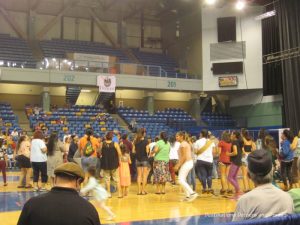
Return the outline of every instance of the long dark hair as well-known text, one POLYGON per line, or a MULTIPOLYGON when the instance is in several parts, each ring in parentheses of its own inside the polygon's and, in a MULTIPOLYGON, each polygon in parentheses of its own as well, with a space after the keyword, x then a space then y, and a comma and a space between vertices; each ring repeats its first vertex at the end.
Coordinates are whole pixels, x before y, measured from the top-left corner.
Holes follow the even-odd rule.
POLYGON ((294 138, 294 137, 293 133, 289 130, 285 129, 283 132, 283 134, 290 143, 292 143, 294 138))
POLYGON ((231 142, 230 137, 230 132, 229 131, 225 131, 222 133, 221 140, 228 143, 230 143, 231 142))
POLYGON ((168 142, 168 137, 166 132, 164 131, 160 133, 160 137, 165 143, 166 145, 168 142))
POLYGON ((241 135, 239 131, 233 131, 232 133, 236 138, 240 146, 243 147, 243 141, 241 135))
POLYGON ((58 137, 56 132, 52 132, 49 138, 47 145, 47 152, 49 156, 50 156, 54 155, 55 147, 56 144, 58 140, 58 137))
POLYGON ((135 143, 137 143, 141 141, 144 137, 145 133, 145 129, 144 128, 140 128, 140 130, 139 128, 136 136, 135 143))
POLYGON ((202 131, 201 129, 200 136, 203 138, 208 138, 208 130, 204 129, 202 131))
POLYGON ((248 130, 245 130, 243 134, 243 136, 247 141, 251 141, 252 139, 252 137, 250 135, 248 130))
POLYGON ((19 150, 20 146, 23 141, 25 141, 26 137, 25 135, 22 135, 19 139, 17 143, 17 150, 19 150))
POLYGON ((92 140, 90 139, 93 134, 93 130, 89 128, 86 130, 87 140, 88 141, 92 140))
POLYGON ((173 135, 169 137, 169 141, 172 147, 174 146, 176 141, 176 137, 173 135))
POLYGON ((264 143, 266 147, 267 150, 271 151, 273 155, 277 157, 278 156, 277 147, 276 141, 274 139, 271 135, 266 135, 264 139, 265 141, 265 143, 264 143))

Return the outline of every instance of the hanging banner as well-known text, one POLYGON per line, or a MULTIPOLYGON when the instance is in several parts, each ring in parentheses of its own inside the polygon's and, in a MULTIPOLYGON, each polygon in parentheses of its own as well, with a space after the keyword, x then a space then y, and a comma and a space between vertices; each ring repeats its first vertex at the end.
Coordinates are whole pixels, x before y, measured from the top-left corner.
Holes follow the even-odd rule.
POLYGON ((108 75, 110 76, 98 76, 97 79, 97 85, 99 88, 99 92, 106 92, 113 93, 115 92, 116 84, 116 77, 112 75, 108 75))

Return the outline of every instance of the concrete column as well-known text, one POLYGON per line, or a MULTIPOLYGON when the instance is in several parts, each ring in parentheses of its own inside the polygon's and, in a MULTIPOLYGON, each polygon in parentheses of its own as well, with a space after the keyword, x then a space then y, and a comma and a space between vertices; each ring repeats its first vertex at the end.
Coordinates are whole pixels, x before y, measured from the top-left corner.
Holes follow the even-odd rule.
POLYGON ((200 101, 200 94, 196 93, 198 94, 193 93, 191 94, 190 105, 190 112, 193 118, 197 119, 196 120, 197 125, 200 125, 201 123, 201 118, 200 101))
POLYGON ((34 11, 30 10, 28 14, 28 27, 27 25, 28 31, 27 30, 28 34, 28 39, 30 40, 34 40, 35 38, 35 34, 36 30, 35 32, 36 20, 36 13, 34 11))
POLYGON ((145 98, 144 96, 145 104, 145 110, 148 110, 149 114, 152 115, 154 114, 155 105, 154 102, 154 92, 145 92, 145 98))
POLYGON ((50 111, 50 88, 48 87, 44 87, 42 88, 41 97, 41 104, 44 111, 50 111))
POLYGON ((126 22, 121 19, 118 22, 118 27, 117 25, 118 31, 117 29, 118 33, 118 42, 122 48, 126 48, 127 46, 127 35, 126 24, 127 26, 126 22))

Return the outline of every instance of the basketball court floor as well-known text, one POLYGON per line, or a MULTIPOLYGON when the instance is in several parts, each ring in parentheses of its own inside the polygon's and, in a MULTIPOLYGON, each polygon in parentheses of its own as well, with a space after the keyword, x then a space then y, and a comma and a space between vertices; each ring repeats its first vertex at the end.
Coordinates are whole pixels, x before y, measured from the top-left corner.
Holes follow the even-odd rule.
MULTIPOLYGON (((130 187, 129 196, 120 199, 115 196, 107 201, 107 205, 112 208, 113 211, 117 216, 114 221, 105 221, 107 215, 98 208, 95 202, 91 200, 98 210, 102 224, 118 224, 127 225, 131 224, 138 225, 154 224, 152 225, 161 224, 200 225, 214 224, 231 221, 231 217, 236 205, 236 200, 219 196, 220 181, 217 179, 213 181, 213 186, 216 191, 215 195, 200 195, 194 202, 182 202, 180 201, 184 196, 180 189, 179 185, 172 186, 167 184, 166 195, 156 195, 154 185, 148 185, 148 195, 137 195, 137 188, 135 184, 130 187)), ((17 189, 19 177, 17 172, 8 172, 8 180, 9 186, 3 187, 2 175, 0 179, 0 225, 16 225, 23 205, 28 199, 42 193, 36 193, 31 190, 17 189)), ((200 185, 198 182, 197 192, 201 194, 200 185)))

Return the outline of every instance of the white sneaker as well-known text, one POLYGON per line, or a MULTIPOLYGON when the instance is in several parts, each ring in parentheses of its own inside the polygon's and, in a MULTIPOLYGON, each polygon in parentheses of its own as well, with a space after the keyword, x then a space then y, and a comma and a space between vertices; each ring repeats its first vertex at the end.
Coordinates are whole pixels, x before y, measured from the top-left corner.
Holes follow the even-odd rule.
POLYGON ((190 202, 194 201, 199 195, 195 192, 196 193, 191 194, 188 200, 190 202))
POLYGON ((190 198, 191 197, 189 197, 187 196, 179 201, 183 202, 188 202, 190 198))

